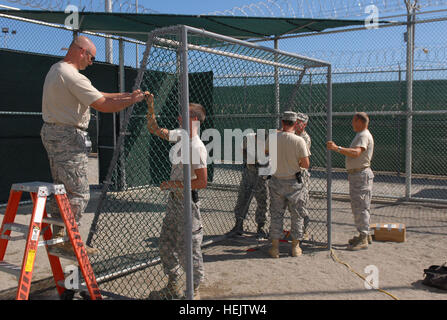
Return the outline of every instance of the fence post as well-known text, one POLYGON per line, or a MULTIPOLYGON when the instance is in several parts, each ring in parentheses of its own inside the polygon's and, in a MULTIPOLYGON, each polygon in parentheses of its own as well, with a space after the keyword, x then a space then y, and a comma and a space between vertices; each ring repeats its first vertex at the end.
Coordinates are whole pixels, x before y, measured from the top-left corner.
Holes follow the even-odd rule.
MULTIPOLYGON (((111 63, 113 63, 113 40, 110 38, 106 38, 105 41, 105 52, 106 62, 111 63)), ((113 9, 112 0, 105 0, 105 12, 108 13, 112 13, 113 11, 113 9)))
MULTIPOLYGON (((122 37, 119 40, 119 92, 121 93, 125 92, 125 80, 124 57, 124 43, 122 37)), ((125 144, 121 144, 119 152, 120 152, 120 169, 119 186, 120 190, 126 189, 127 185, 126 179, 125 156, 124 157, 125 151, 125 144)), ((127 130, 127 129, 124 125, 124 119, 125 111, 123 110, 119 112, 119 121, 120 125, 119 132, 120 135, 125 135, 127 130)))
MULTIPOLYGON (((139 56, 139 47, 138 43, 135 44, 136 48, 135 46, 136 52, 136 67, 138 70, 139 56)), ((138 13, 138 9, 139 5, 138 0, 135 0, 135 13, 139 14, 138 13)))
MULTIPOLYGON (((330 150, 326 150, 327 164, 327 232, 328 250, 331 250, 332 244, 332 215, 331 217, 332 209, 332 165, 331 156, 332 154, 330 150)), ((332 67, 330 64, 327 68, 327 141, 332 141, 332 67)))
MULTIPOLYGON (((191 200, 191 165, 189 160, 187 164, 183 164, 184 209, 185 223, 186 273, 186 297, 189 301, 193 299, 193 273, 192 250, 192 223, 191 200)), ((180 57, 181 64, 180 67, 181 98, 182 120, 182 127, 190 136, 189 113, 189 96, 188 61, 188 31, 186 27, 182 25, 181 30, 181 38, 180 57)), ((188 147, 184 151, 186 155, 185 155, 184 159, 191 159, 190 154, 190 138, 187 142, 188 147)))
POLYGON ((412 122, 413 114, 412 116, 413 108, 413 78, 414 56, 414 50, 415 8, 413 4, 406 0, 408 14, 407 19, 407 62, 406 71, 407 93, 407 109, 406 122, 407 126, 406 129, 406 168, 405 166, 406 176, 405 199, 408 200, 411 198, 412 162, 412 122))
MULTIPOLYGON (((280 128, 280 96, 279 75, 279 71, 277 66, 274 67, 274 72, 275 92, 275 110, 277 115, 276 122, 277 128, 280 128)), ((279 44, 278 38, 274 38, 274 49, 278 51, 278 42, 279 44)), ((277 54, 275 52, 275 63, 277 59, 277 54)))

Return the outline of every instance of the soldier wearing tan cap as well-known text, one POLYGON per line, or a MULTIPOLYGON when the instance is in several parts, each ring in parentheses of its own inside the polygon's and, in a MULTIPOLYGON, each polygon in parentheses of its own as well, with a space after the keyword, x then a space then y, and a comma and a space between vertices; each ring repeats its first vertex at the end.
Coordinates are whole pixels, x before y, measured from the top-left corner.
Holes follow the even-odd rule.
POLYGON ((292 251, 292 256, 299 256, 302 252, 299 244, 303 237, 303 220, 300 209, 303 205, 302 192, 303 194, 303 183, 301 177, 301 169, 309 167, 308 149, 304 139, 295 134, 297 123, 297 114, 291 111, 285 111, 282 116, 282 127, 277 133, 277 153, 276 158, 271 161, 276 161, 275 170, 269 183, 270 205, 271 222, 270 225, 270 238, 272 242, 272 247, 269 251, 271 258, 279 258, 279 240, 283 234, 283 221, 286 208, 290 211, 291 221, 292 251))

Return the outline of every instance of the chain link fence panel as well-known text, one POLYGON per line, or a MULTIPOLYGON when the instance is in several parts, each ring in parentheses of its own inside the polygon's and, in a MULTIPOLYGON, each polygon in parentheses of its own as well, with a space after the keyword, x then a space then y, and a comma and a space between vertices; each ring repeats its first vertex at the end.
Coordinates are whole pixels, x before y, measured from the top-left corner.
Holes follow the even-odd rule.
MULTIPOLYGON (((285 110, 314 111, 317 115, 310 120, 309 133, 313 138, 311 162, 315 162, 315 179, 311 176, 310 197, 308 208, 311 221, 309 246, 327 245, 328 236, 326 194, 327 190, 326 153, 320 151, 326 141, 327 125, 328 100, 328 66, 322 63, 212 34, 195 31, 188 33, 188 60, 189 102, 201 104, 206 111, 206 120, 201 124, 199 135, 206 144, 208 155, 208 186, 198 191, 200 212, 203 225, 203 246, 227 238, 235 224, 235 206, 241 193, 254 191, 241 188, 244 166, 238 151, 243 135, 260 129, 276 131, 280 112, 285 110), (322 70, 319 76, 314 76, 311 89, 308 70, 322 70)), ((134 106, 121 134, 109 172, 110 180, 103 191, 89 239, 91 245, 100 249, 103 254, 93 258, 95 273, 99 279, 115 280, 102 284, 106 290, 137 298, 159 297, 152 292, 162 292, 169 282, 171 251, 177 252, 176 260, 182 267, 177 270, 182 289, 186 288, 185 265, 181 263, 182 255, 179 245, 183 245, 184 223, 183 218, 183 189, 174 189, 169 192, 160 189, 160 184, 178 175, 170 157, 175 146, 148 132, 146 116, 147 107, 145 102, 134 106), (114 278, 125 276, 126 281, 114 278)), ((179 48, 181 41, 175 32, 156 34, 148 40, 147 55, 140 68, 141 76, 140 88, 154 94, 156 119, 160 127, 173 130, 179 127, 180 95, 182 87, 179 48)), ((245 233, 255 234, 257 230, 256 209, 260 204, 250 194, 250 200, 245 203, 247 214, 244 224, 245 233)), ((266 211, 266 229, 269 223, 269 215, 266 211)), ((290 229, 288 219, 284 229, 290 229)), ((264 206, 268 208, 268 195, 264 206)))
MULTIPOLYGON (((445 202, 446 178, 445 152, 435 148, 444 144, 446 139, 444 125, 446 115, 444 102, 447 82, 446 47, 440 40, 447 25, 446 10, 441 10, 429 14, 422 12, 416 15, 413 82, 413 108, 411 128, 407 128, 407 77, 406 67, 407 53, 405 36, 407 30, 405 14, 393 18, 399 22, 375 29, 367 29, 338 32, 327 32, 280 40, 281 49, 293 52, 297 50, 308 56, 329 61, 333 66, 333 140, 339 145, 348 147, 355 135, 351 126, 351 119, 355 112, 364 111, 370 115, 370 130, 375 140, 375 148, 372 163, 372 168, 375 174, 373 197, 378 198, 406 199, 407 187, 410 191, 409 199, 440 202, 445 202), (410 151, 412 155, 411 180, 406 179, 406 156, 410 151), (411 151, 406 144, 410 133, 412 138, 411 151)), ((334 194, 347 195, 348 189, 343 156, 333 155, 334 178, 332 189, 334 194)))
MULTIPOLYGON (((309 68, 304 72, 258 63, 252 64, 230 55, 239 54, 276 62, 274 54, 257 55, 256 50, 207 41, 202 37, 193 37, 191 44, 222 51, 229 55, 211 59, 202 51, 190 50, 190 101, 202 102, 207 112, 206 122, 201 126, 201 133, 215 127, 223 138, 225 129, 262 129, 277 128, 280 112, 289 109, 307 113, 310 117, 307 130, 312 138, 311 181, 309 208, 311 212, 312 234, 310 246, 327 242, 326 233, 326 155, 325 144, 328 124, 326 116, 327 80, 324 68, 309 68)), ((333 100, 333 140, 344 146, 348 146, 354 136, 350 123, 354 111, 366 111, 371 117, 371 131, 376 141, 373 168, 375 175, 373 194, 375 198, 404 198, 406 186, 405 167, 407 123, 406 103, 405 24, 375 29, 343 32, 279 40, 280 49, 328 61, 332 64, 333 100)), ((98 211, 92 243, 102 249, 103 254, 95 259, 94 266, 102 287, 130 297, 147 298, 149 293, 165 286, 167 278, 160 262, 159 240, 169 196, 158 188, 161 182, 170 178, 169 144, 148 133, 145 120, 146 105, 142 103, 135 106, 125 129, 120 132, 123 137, 101 207, 98 211)), ((417 18, 413 100, 412 150, 413 154, 411 196, 415 200, 446 201, 447 182, 444 151, 438 147, 445 145, 445 89, 446 83, 445 45, 441 41, 447 22, 444 11, 431 17, 417 18)), ((234 225, 234 213, 244 168, 233 156, 208 165, 208 187, 200 192, 200 206, 205 231, 203 245, 222 239, 234 225)), ((167 49, 165 43, 160 43, 150 52, 141 87, 155 93, 157 118, 160 125, 172 129, 178 127, 179 86, 177 53, 173 47, 167 49)), ((0 38, 2 48, 62 56, 73 33, 69 31, 0 17, 0 24, 18 32, 0 38), (55 41, 42 46, 41 34, 55 41)), ((332 193, 346 195, 348 191, 343 157, 333 155, 332 193)), ((143 58, 144 46, 125 39, 125 61, 131 61, 130 66, 143 58)), ((244 229, 251 234, 256 232, 256 199, 251 199, 244 229)), ((105 61, 105 37, 85 34, 93 39, 98 49, 97 61, 105 61)), ((113 39, 113 63, 119 63, 119 40, 113 39)), ((4 114, 0 116, 18 118, 20 114, 4 114)), ((118 132, 123 115, 116 122, 118 132)), ((226 143, 220 140, 221 151, 226 143)))

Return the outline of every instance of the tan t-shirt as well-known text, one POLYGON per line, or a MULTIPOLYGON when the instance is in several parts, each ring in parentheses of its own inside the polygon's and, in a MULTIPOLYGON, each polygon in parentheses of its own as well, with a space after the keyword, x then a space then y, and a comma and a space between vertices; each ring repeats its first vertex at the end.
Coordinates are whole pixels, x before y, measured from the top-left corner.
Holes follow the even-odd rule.
MULTIPOLYGON (((299 164, 300 159, 304 158, 309 156, 309 152, 306 143, 304 139, 294 133, 280 131, 277 134, 277 149, 276 170, 273 174, 274 177, 281 178, 293 178, 297 172, 301 171, 299 164)), ((272 162, 274 162, 274 157, 272 157, 272 162)), ((270 150, 270 155, 272 154, 270 150)))
MULTIPOLYGON (((198 134, 190 139, 190 146, 191 180, 197 179, 195 172, 195 170, 203 168, 207 168, 207 150, 204 144, 200 139, 198 134)), ((170 180, 174 181, 183 181, 183 164, 181 161, 181 142, 178 142, 174 147, 173 151, 176 152, 176 161, 171 159, 172 164, 170 180)), ((170 131, 176 131, 175 129, 170 131)))
POLYGON ((43 120, 48 123, 52 123, 68 125, 83 129, 87 129, 90 121, 90 104, 104 96, 91 84, 89 79, 83 75, 72 65, 64 61, 60 61, 51 67, 46 77, 43 89, 42 106, 43 120))
POLYGON ((365 149, 360 155, 360 156, 356 158, 346 157, 345 165, 347 170, 354 169, 359 169, 363 168, 370 167, 371 160, 373 155, 374 145, 374 141, 372 136, 369 130, 366 129, 356 134, 349 148, 361 147, 365 149))
POLYGON ((303 138, 305 141, 308 149, 309 155, 310 157, 311 153, 310 151, 311 147, 311 139, 309 135, 306 131, 303 131, 299 136, 303 138))

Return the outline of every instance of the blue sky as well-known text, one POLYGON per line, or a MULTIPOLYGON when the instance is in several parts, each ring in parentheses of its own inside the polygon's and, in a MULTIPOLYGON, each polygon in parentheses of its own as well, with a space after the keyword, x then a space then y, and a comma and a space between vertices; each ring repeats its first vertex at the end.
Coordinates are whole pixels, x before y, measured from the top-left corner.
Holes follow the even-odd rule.
MULTIPOLYGON (((151 9, 161 13, 180 14, 204 14, 216 11, 221 11, 235 7, 239 7, 256 2, 260 0, 227 0, 223 1, 207 0, 170 0, 164 1, 142 0, 138 0, 139 4, 149 9, 151 9)), ((33 9, 19 4, 4 0, 0 0, 0 4, 25 9, 33 9)), ((71 1, 75 4, 82 3, 82 1, 71 1)), ((88 4, 90 2, 84 0, 83 2, 88 4)), ((121 0, 122 4, 128 0, 121 0)), ((133 4, 136 0, 130 0, 133 4)), ((290 4, 294 1, 290 0, 290 4)))

